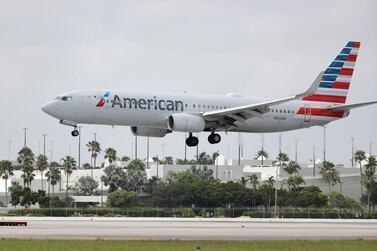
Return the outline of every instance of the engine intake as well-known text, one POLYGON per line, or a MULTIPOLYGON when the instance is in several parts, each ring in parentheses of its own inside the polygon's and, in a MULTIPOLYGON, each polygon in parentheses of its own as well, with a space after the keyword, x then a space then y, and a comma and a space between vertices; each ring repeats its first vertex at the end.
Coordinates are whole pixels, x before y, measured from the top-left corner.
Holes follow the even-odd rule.
POLYGON ((200 116, 191 114, 183 113, 177 113, 170 115, 168 119, 168 127, 171 131, 186 132, 202 132, 205 128, 205 120, 200 116))
POLYGON ((136 136, 140 136, 159 137, 164 137, 167 133, 171 133, 171 131, 166 129, 155 128, 149 127, 142 127, 132 126, 131 129, 132 134, 136 136))

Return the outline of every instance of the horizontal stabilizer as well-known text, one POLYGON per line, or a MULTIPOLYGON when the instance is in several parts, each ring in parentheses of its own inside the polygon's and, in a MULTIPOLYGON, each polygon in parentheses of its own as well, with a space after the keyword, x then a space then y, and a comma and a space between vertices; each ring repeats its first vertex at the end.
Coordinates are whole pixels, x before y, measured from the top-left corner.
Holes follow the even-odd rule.
POLYGON ((342 105, 329 108, 328 109, 328 110, 336 112, 337 111, 346 111, 351 109, 358 108, 364 106, 375 104, 377 103, 377 101, 368 101, 370 102, 366 102, 353 104, 342 105))

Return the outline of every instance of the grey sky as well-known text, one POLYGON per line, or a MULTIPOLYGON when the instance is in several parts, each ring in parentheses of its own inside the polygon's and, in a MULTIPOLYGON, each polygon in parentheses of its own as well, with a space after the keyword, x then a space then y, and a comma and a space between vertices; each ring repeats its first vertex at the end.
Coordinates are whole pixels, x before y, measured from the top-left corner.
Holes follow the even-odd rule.
MULTIPOLYGON (((261 96, 280 97, 297 93, 307 88, 320 71, 324 69, 349 40, 361 41, 361 47, 347 102, 377 100, 377 1, 154 1, 0 1, 0 81, 2 89, 0 96, 1 128, 0 133, 0 159, 8 159, 8 141, 12 140, 11 155, 13 160, 23 144, 23 127, 28 127, 28 145, 37 153, 43 150, 42 134, 47 133, 47 152, 50 157, 50 140, 54 140, 54 161, 67 154, 70 148, 72 156, 77 157, 77 140, 70 136, 71 128, 60 125, 56 120, 41 112, 40 106, 64 91, 91 88, 173 91, 225 94, 231 92, 239 92, 247 96, 261 96)), ((377 153, 377 105, 352 111, 348 118, 329 124, 328 131, 327 158, 337 163, 349 164, 352 136, 356 138, 356 147, 369 151, 369 142, 374 142, 373 151, 377 153)), ((131 155, 131 144, 134 140, 128 127, 92 126, 84 125, 81 142, 87 143, 96 131, 103 149, 111 146, 117 149, 121 155, 131 155)), ((299 143, 299 161, 309 162, 313 144, 317 149, 317 156, 322 156, 322 127, 283 133, 283 150, 293 156, 295 138, 299 143)), ((183 158, 184 142, 184 133, 175 133, 161 139, 151 139, 151 155, 162 154, 162 144, 165 144, 165 154, 183 158)), ((223 141, 214 147, 207 142, 207 133, 201 133, 200 151, 214 152, 218 149, 227 156, 229 146, 230 157, 236 158, 238 134, 223 135, 223 141)), ((253 157, 260 146, 261 134, 243 134, 244 156, 253 157)), ((265 134, 265 148, 274 158, 277 154, 278 134, 265 134)), ((145 139, 139 138, 139 156, 145 156, 145 139)), ((87 150, 83 147, 83 162, 89 162, 87 150)), ((193 157, 196 149, 189 149, 189 157, 193 157)))

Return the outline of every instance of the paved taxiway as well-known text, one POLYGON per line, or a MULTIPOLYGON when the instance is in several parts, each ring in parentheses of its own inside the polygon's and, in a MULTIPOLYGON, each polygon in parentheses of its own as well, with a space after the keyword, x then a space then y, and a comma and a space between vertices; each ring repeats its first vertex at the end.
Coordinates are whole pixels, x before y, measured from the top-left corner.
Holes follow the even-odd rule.
POLYGON ((377 220, 323 220, 277 219, 251 219, 247 218, 225 219, 204 219, 200 218, 190 219, 168 218, 102 218, 96 217, 92 218, 86 217, 56 218, 44 217, 2 217, 0 221, 9 221, 24 220, 28 222, 28 227, 0 227, 0 238, 45 239, 146 239, 213 240, 258 240, 315 239, 377 239, 377 220))

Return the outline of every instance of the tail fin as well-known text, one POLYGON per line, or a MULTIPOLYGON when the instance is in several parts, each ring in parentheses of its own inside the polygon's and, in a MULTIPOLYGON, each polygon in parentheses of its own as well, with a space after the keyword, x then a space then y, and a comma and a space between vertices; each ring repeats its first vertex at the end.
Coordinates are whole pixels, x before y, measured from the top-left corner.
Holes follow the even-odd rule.
POLYGON ((305 96, 302 100, 311 101, 331 103, 345 103, 350 85, 353 72, 357 57, 358 51, 360 46, 360 42, 349 41, 346 46, 332 62, 329 66, 325 71, 321 81, 318 89, 316 93, 310 96, 305 96))

